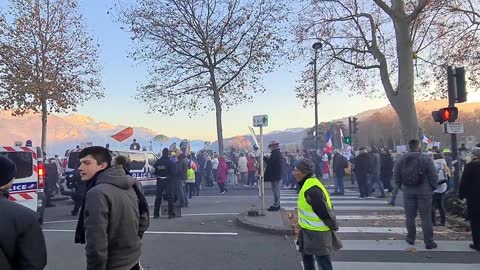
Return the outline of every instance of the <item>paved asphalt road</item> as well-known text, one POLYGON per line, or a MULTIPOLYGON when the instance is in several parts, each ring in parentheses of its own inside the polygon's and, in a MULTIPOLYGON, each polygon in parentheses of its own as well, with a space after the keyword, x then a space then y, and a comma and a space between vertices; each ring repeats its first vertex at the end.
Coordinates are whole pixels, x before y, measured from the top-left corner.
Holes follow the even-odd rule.
MULTIPOLYGON (((183 217, 170 220, 163 218, 153 221, 144 240, 142 263, 146 269, 173 270, 227 269, 232 270, 260 269, 265 270, 302 269, 300 256, 291 237, 272 235, 249 231, 235 225, 234 220, 237 213, 243 212, 259 202, 256 190, 233 190, 220 196, 216 188, 202 191, 200 197, 191 198, 189 207, 182 211, 183 217)), ((445 269, 466 270, 480 269, 480 253, 469 249, 469 234, 450 226, 435 229, 435 239, 439 244, 439 249, 432 251, 426 251, 422 241, 417 241, 413 249, 404 242, 404 221, 402 208, 388 206, 385 199, 357 199, 358 193, 354 188, 348 188, 345 197, 331 197, 341 226, 339 235, 344 243, 344 248, 333 256, 335 270, 387 269, 391 270, 404 269, 441 270, 445 269)), ((73 244, 73 233, 76 223, 69 214, 72 207, 69 201, 56 202, 57 207, 47 209, 44 227, 48 248, 48 265, 46 269, 66 269, 70 270, 85 269, 85 260, 83 246, 73 244)), ((282 190, 282 205, 286 210, 294 208, 297 194, 288 190, 282 190)), ((148 196, 149 203, 153 203, 154 197, 148 196)), ((417 238, 422 239, 420 228, 417 238)))

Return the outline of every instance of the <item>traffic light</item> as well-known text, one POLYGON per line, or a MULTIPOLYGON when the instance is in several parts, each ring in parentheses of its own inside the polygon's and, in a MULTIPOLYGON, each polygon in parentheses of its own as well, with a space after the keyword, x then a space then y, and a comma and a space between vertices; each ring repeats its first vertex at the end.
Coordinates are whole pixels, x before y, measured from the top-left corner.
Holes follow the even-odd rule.
POLYGON ((465 78, 465 71, 464 67, 460 67, 455 69, 456 89, 456 102, 458 103, 462 103, 467 101, 466 81, 465 78))
POLYGON ((349 136, 345 136, 347 137, 344 137, 344 143, 350 145, 351 145, 351 138, 349 136))
POLYGON ((454 122, 458 117, 458 108, 456 107, 446 107, 448 108, 443 108, 437 111, 432 112, 432 116, 435 122, 437 122, 441 124, 445 122, 454 122))
POLYGON ((356 117, 352 117, 352 132, 353 134, 357 134, 358 128, 358 120, 357 122, 358 118, 356 117))

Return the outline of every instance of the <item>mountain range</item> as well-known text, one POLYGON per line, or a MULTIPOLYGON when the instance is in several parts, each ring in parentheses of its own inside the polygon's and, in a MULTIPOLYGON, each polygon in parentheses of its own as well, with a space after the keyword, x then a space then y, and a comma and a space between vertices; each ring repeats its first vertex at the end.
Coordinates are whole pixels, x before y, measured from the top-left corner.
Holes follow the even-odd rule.
MULTIPOLYGON (((152 139, 159 134, 153 130, 142 127, 134 127, 134 135, 122 143, 114 141, 110 136, 127 127, 103 122, 97 122, 93 117, 77 114, 63 116, 51 114, 48 119, 48 145, 46 151, 49 156, 55 154, 63 155, 66 149, 70 149, 78 145, 85 145, 89 143, 102 146, 108 143, 112 149, 127 149, 134 137, 143 146, 149 146, 151 141, 153 151, 160 152, 163 147, 167 147, 175 141, 178 145, 182 138, 170 137, 161 142, 152 139)), ((376 145, 390 148, 400 144, 400 130, 396 116, 391 106, 363 112, 355 116, 359 119, 359 133, 353 137, 355 145, 376 145)), ((29 114, 19 117, 12 116, 10 112, 4 110, 0 115, 0 145, 13 145, 15 141, 24 141, 31 139, 36 145, 40 144, 41 127, 40 114, 29 114)), ((423 133, 435 141, 439 141, 444 145, 448 144, 449 138, 438 123, 434 123, 431 116, 432 111, 446 106, 447 102, 442 99, 416 103, 419 124, 423 133)), ((278 130, 267 133, 264 137, 265 145, 272 140, 278 140, 284 149, 291 151, 302 148, 302 141, 308 133, 308 128, 290 128, 285 130, 278 130)), ((460 136, 460 141, 468 137, 480 138, 480 122, 479 118, 480 112, 480 103, 456 104, 459 108, 459 120, 465 123, 465 134, 460 136)), ((225 139, 224 143, 225 149, 235 148, 252 149, 252 137, 248 134, 225 139)), ((204 140, 191 140, 191 149, 196 151, 205 147, 215 150, 219 148, 216 142, 206 146, 204 140)), ((348 134, 348 118, 333 120, 331 122, 341 122, 347 127, 343 134, 348 134)), ((339 144, 339 138, 335 144, 339 144)))

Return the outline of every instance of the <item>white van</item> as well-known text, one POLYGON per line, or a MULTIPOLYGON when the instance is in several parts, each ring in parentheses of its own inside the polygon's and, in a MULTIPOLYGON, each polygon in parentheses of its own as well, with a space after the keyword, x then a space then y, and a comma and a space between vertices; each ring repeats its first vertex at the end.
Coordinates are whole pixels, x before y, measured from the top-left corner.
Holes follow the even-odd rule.
POLYGON ((44 191, 45 185, 45 169, 43 163, 42 151, 40 147, 1 146, 0 147, 0 155, 6 156, 16 164, 17 172, 12 186, 9 193, 9 200, 16 202, 38 213, 39 222, 42 222, 45 208, 45 195, 44 191))
MULTIPOLYGON (((144 193, 154 191, 156 190, 156 178, 154 175, 154 165, 158 157, 153 152, 149 151, 123 150, 110 150, 113 157, 121 155, 129 158, 131 162, 130 167, 130 174, 141 183, 144 193)), ((66 159, 64 165, 65 180, 79 166, 79 156, 81 149, 66 150, 66 159)), ((68 181, 65 181, 61 187, 61 193, 64 195, 72 196, 73 194, 72 186, 68 186, 68 181)))
POLYGON ((153 152, 149 151, 122 150, 111 150, 112 158, 121 155, 129 158, 131 163, 130 164, 130 174, 140 182, 142 186, 144 193, 154 191, 156 190, 156 178, 154 175, 154 165, 157 159, 157 157, 153 152))

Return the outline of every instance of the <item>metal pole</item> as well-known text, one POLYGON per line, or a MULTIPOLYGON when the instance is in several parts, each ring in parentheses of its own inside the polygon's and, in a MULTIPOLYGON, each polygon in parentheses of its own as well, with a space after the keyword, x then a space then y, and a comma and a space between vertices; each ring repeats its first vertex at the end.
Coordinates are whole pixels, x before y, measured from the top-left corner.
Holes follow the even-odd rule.
POLYGON ((314 95, 315 119, 315 148, 318 152, 319 147, 318 144, 318 102, 317 98, 318 94, 317 83, 317 61, 318 53, 317 49, 315 49, 314 66, 314 95))
POLYGON ((265 194, 264 189, 264 162, 263 158, 264 154, 263 148, 264 150, 263 133, 263 126, 260 126, 260 183, 261 187, 260 188, 261 198, 262 202, 261 215, 265 215, 264 212, 265 207, 265 203, 264 194, 265 194))
MULTIPOLYGON (((452 165, 454 169, 454 190, 455 194, 458 193, 460 178, 460 168, 458 160, 458 147, 457 134, 451 134, 452 165)), ((456 85, 455 74, 454 69, 450 66, 448 66, 447 69, 448 94, 449 102, 449 107, 454 107, 456 99, 456 85)))

